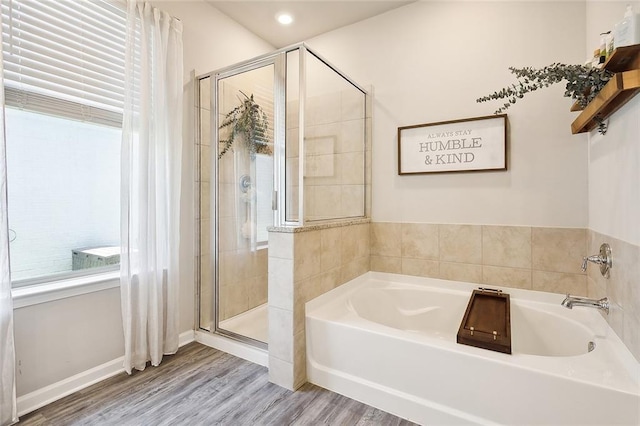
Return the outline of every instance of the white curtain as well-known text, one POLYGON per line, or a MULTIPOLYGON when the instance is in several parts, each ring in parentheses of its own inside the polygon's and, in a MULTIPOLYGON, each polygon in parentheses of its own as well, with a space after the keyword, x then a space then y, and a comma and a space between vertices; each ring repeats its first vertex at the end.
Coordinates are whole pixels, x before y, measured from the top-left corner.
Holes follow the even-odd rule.
MULTIPOLYGON (((2 52, 0 49, 0 426, 8 425, 17 422, 15 362, 15 352, 13 328, 13 305, 12 301, 9 254, 9 237, 8 226, 6 148, 5 140, 4 105, 3 74, 2 52)), ((3 35, 0 34, 0 42, 3 35)))
POLYGON ((161 361, 163 354, 174 354, 178 348, 179 245, 181 153, 182 149, 182 93, 183 88, 182 25, 180 21, 147 3, 128 0, 125 72, 125 101, 123 127, 121 177, 121 295, 125 342, 125 370, 130 374, 132 369, 143 370, 148 360, 156 367, 161 361))

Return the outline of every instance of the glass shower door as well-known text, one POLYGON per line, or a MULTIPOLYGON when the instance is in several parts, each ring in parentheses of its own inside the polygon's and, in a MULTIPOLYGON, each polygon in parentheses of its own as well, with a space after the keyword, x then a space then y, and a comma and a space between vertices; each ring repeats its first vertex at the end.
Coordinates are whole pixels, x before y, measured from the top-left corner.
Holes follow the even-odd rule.
POLYGON ((250 338, 267 344, 267 332, 268 236, 267 227, 273 225, 272 199, 274 176, 274 64, 265 66, 218 79, 217 86, 218 135, 217 166, 218 171, 217 216, 217 272, 218 276, 217 295, 217 329, 250 338))
POLYGON ((276 74, 277 58, 198 77, 199 150, 199 243, 200 247, 199 280, 199 328, 232 337, 257 346, 266 347, 268 338, 267 302, 268 274, 268 227, 274 224, 274 155, 278 113, 275 100, 278 93, 282 94, 276 74))

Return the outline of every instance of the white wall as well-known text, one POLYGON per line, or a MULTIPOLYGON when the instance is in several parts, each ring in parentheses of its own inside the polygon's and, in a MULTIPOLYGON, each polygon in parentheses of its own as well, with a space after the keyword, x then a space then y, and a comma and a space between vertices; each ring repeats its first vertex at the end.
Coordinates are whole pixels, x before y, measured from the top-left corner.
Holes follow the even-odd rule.
POLYGON ((587 223, 587 144, 585 135, 571 136, 570 127, 575 115, 569 111, 572 101, 563 97, 564 87, 558 86, 531 94, 507 111, 510 123, 509 170, 505 172, 397 176, 397 127, 492 114, 498 104, 476 104, 475 99, 515 82, 508 70, 509 66, 543 66, 555 62, 582 63, 584 59, 585 7, 583 2, 479 2, 417 2, 370 19, 317 37, 309 41, 309 45, 361 85, 373 85, 375 92, 373 118, 373 195, 372 216, 375 221, 488 224, 543 226, 585 227, 587 223))
MULTIPOLYGON (((124 355, 120 307, 119 289, 112 289, 57 301, 15 309, 15 332, 17 359, 19 365, 18 382, 18 396, 23 395, 124 355)), ((193 99, 190 72, 195 68, 199 73, 210 71, 273 50, 271 46, 202 1, 178 1, 174 2, 153 2, 160 7, 183 21, 185 81, 184 167, 182 212, 183 216, 181 255, 181 331, 193 330, 194 325, 195 290, 194 283, 194 246, 193 179, 194 174, 193 99)))
POLYGON ((14 313, 18 397, 24 395, 124 355, 124 348, 120 304, 120 292, 119 287, 84 295, 16 309, 14 313))
POLYGON ((640 133, 640 98, 637 96, 611 117, 606 135, 600 135, 594 132, 590 135, 589 146, 589 228, 603 234, 611 236, 640 247, 640 146, 638 142, 640 133))
MULTIPOLYGON (((591 132, 589 138, 589 228, 602 234, 608 235, 635 245, 640 245, 640 226, 638 220, 640 216, 640 145, 638 141, 640 133, 640 96, 637 96, 611 117, 606 135, 600 135, 596 132, 591 132)), ((636 11, 640 11, 640 1, 630 2, 587 2, 585 55, 593 51, 599 43, 599 33, 613 29, 614 24, 622 19, 627 4, 633 4, 636 11)))

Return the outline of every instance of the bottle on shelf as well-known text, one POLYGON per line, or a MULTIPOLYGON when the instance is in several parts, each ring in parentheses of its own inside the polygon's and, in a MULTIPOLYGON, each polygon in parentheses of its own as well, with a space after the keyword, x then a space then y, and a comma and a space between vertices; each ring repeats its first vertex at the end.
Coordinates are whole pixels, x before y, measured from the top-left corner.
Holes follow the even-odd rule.
POLYGON ((600 34, 600 42, 599 51, 600 49, 599 64, 601 65, 605 63, 608 56, 607 57, 608 49, 608 40, 610 33, 610 31, 608 31, 600 34))
POLYGON ((633 5, 628 4, 623 19, 614 26, 614 48, 632 45, 640 43, 640 25, 638 21, 638 15, 634 10, 633 5))

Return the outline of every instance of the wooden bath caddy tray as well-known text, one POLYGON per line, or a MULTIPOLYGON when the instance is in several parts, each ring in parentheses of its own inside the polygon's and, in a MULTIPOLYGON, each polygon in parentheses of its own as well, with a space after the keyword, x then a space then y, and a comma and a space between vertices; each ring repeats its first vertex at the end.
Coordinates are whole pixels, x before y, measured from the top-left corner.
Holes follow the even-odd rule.
POLYGON ((457 334, 457 343, 468 345, 504 353, 511 354, 510 306, 509 294, 504 293, 500 290, 496 290, 484 288, 480 288, 473 291, 457 334))

